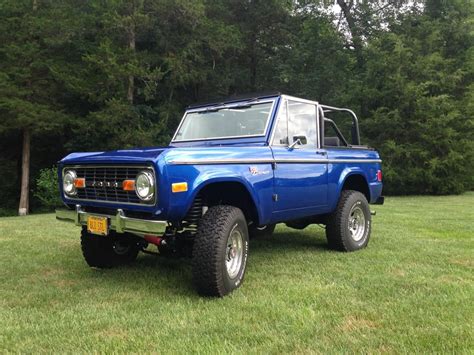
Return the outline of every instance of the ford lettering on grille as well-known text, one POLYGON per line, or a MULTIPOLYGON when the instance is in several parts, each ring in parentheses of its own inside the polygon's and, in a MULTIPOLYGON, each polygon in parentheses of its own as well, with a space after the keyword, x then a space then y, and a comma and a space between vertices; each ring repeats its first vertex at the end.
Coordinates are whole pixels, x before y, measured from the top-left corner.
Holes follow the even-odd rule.
POLYGON ((87 182, 86 180, 86 186, 95 187, 115 188, 117 188, 121 185, 116 181, 97 181, 87 182))

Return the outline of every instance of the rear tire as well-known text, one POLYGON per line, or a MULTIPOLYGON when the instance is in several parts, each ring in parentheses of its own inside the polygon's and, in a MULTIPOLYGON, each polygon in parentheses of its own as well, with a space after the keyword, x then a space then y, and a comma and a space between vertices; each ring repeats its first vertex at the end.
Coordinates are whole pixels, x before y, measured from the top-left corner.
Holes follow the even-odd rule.
POLYGON ((366 198, 361 192, 352 190, 342 190, 340 198, 336 210, 330 215, 326 227, 326 235, 330 248, 346 252, 359 250, 366 247, 370 239, 371 227, 371 215, 369 205, 366 198))
POLYGON ((136 258, 140 249, 139 245, 134 237, 125 235, 120 237, 115 235, 101 236, 89 233, 84 227, 81 233, 81 247, 84 258, 88 265, 92 267, 103 268, 108 268, 133 262, 136 258))
POLYGON ((201 220, 198 228, 193 247, 192 269, 194 282, 198 291, 201 295, 222 297, 240 286, 243 281, 248 257, 248 232, 246 220, 241 210, 233 206, 220 205, 210 207, 201 220))

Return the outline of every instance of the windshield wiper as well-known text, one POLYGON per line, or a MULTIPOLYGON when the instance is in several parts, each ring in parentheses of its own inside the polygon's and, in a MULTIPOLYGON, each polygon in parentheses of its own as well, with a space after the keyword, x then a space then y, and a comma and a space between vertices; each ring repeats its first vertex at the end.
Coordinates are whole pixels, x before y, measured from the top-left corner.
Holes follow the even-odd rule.
POLYGON ((252 106, 249 104, 245 104, 243 105, 236 106, 230 107, 228 108, 230 109, 244 109, 249 108, 252 106))
POLYGON ((231 106, 227 105, 223 105, 217 108, 211 107, 210 107, 198 112, 200 114, 212 112, 217 112, 224 109, 236 109, 236 110, 249 108, 252 106, 249 104, 242 104, 244 105, 231 106))
POLYGON ((198 111, 198 114, 202 114, 212 112, 217 112, 221 109, 217 108, 207 108, 201 111, 198 111))

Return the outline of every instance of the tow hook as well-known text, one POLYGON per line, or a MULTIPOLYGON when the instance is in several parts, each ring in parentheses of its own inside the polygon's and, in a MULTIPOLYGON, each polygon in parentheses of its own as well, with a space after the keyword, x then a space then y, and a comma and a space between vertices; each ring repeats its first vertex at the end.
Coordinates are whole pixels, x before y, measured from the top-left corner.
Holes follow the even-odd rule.
POLYGON ((376 211, 370 211, 370 213, 373 217, 374 216, 376 215, 376 211))

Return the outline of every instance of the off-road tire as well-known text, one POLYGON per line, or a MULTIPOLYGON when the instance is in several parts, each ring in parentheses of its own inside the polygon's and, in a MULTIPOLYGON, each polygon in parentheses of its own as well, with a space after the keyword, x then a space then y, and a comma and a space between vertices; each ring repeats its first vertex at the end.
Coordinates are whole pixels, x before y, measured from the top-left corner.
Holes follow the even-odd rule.
POLYGON ((101 236, 89 233, 84 227, 81 232, 81 247, 84 258, 88 265, 92 267, 103 268, 108 268, 133 262, 136 258, 140 249, 140 248, 134 237, 130 236, 117 236, 113 235, 105 236, 101 236), (117 252, 119 244, 122 248, 125 244, 126 247, 121 249, 120 253, 117 252))
POLYGON ((243 281, 248 257, 248 232, 246 220, 241 210, 233 206, 223 205, 211 206, 201 220, 198 228, 193 247, 192 269, 193 279, 194 283, 199 294, 206 296, 220 297, 224 296, 240 286, 243 281), (242 241, 242 255, 241 264, 235 277, 231 278, 226 266, 226 260, 228 247, 227 243, 230 235, 236 228, 241 235, 242 241))
POLYGON ((369 205, 366 198, 361 192, 352 190, 342 190, 336 209, 329 217, 326 227, 326 236, 330 248, 337 250, 346 252, 355 251, 366 247, 370 239, 371 227, 371 215, 369 205), (361 238, 355 241, 349 229, 350 215, 353 208, 358 208, 363 212, 365 228, 361 238))
POLYGON ((250 226, 249 229, 249 235, 250 239, 255 239, 268 237, 272 236, 276 226, 276 224, 269 224, 262 227, 250 226))

